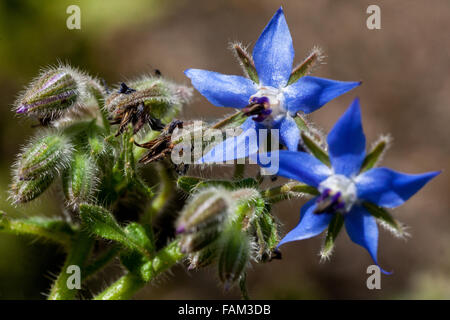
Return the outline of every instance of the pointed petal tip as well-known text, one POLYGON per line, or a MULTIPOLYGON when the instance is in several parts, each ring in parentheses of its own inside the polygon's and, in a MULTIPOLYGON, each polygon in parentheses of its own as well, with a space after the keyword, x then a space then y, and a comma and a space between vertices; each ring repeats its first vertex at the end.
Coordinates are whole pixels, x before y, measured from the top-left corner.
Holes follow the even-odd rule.
POLYGON ((284 13, 283 6, 280 6, 278 10, 277 9, 276 14, 283 14, 284 16, 284 13))

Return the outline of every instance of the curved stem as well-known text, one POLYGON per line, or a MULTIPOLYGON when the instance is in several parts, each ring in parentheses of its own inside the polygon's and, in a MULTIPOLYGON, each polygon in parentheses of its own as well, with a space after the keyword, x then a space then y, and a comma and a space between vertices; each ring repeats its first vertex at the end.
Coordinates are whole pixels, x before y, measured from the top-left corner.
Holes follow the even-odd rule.
POLYGON ((173 178, 169 172, 169 170, 166 166, 162 164, 158 164, 159 166, 158 170, 159 179, 161 184, 158 195, 153 199, 149 207, 146 211, 143 217, 144 221, 143 222, 147 224, 151 222, 153 218, 157 213, 161 211, 168 200, 173 194, 176 184, 173 178))
POLYGON ((95 297, 95 300, 116 300, 129 299, 141 288, 147 283, 152 280, 160 274, 166 271, 184 258, 186 255, 180 252, 178 240, 175 240, 159 251, 154 258, 141 266, 139 271, 140 275, 128 273, 120 278, 101 293, 95 297))
POLYGON ((102 293, 95 297, 95 300, 126 300, 131 299, 134 294, 146 284, 137 276, 133 274, 129 273, 120 278, 104 291, 102 293))
POLYGON ((94 240, 87 231, 81 228, 78 234, 74 239, 72 243, 71 248, 66 258, 66 261, 51 290, 48 300, 71 300, 76 297, 78 290, 76 289, 70 289, 68 285, 68 279, 73 275, 67 272, 67 268, 72 265, 78 266, 81 270, 81 276, 83 276, 86 261, 91 251, 94 240))

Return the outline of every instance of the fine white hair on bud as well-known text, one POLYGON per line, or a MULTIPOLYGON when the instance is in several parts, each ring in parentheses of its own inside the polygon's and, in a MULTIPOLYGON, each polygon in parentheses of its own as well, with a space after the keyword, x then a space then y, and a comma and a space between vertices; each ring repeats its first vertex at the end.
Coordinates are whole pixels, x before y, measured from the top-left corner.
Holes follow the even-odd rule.
POLYGON ((39 76, 34 79, 24 91, 20 95, 15 104, 14 111, 19 114, 36 117, 40 119, 52 120, 58 118, 66 111, 70 109, 83 106, 83 101, 91 94, 87 88, 87 83, 91 78, 86 74, 76 69, 64 64, 58 64, 60 65, 48 67, 42 70, 39 76))
POLYGON ((222 232, 225 222, 233 211, 234 203, 228 190, 212 187, 201 191, 193 195, 190 200, 185 206, 176 222, 176 233, 182 235, 180 242, 181 251, 187 253, 191 253, 199 250, 209 245, 217 239, 222 232))
POLYGON ((95 201, 94 194, 97 190, 97 186, 99 182, 99 171, 95 162, 90 156, 82 153, 76 153, 73 158, 69 167, 62 173, 63 190, 67 201, 67 205, 75 209, 82 203, 91 203, 95 201))
POLYGON ((13 181, 10 188, 10 198, 14 204, 27 202, 33 200, 45 191, 50 185, 54 179, 62 170, 66 169, 69 165, 73 149, 70 139, 58 131, 51 131, 47 130, 42 133, 31 140, 22 150, 13 166, 13 181))
POLYGON ((21 153, 18 154, 17 159, 13 167, 13 173, 16 180, 31 180, 37 177, 45 175, 48 176, 54 176, 64 169, 68 167, 71 157, 73 151, 73 147, 70 139, 59 131, 51 131, 47 130, 32 139, 29 143, 23 147, 21 153))
POLYGON ((52 183, 55 177, 51 175, 42 175, 30 180, 21 180, 14 177, 11 185, 9 191, 9 198, 11 202, 15 205, 28 202, 35 199, 48 189, 48 188, 52 183))
POLYGON ((244 274, 246 269, 249 265, 252 254, 253 248, 249 235, 245 232, 241 230, 241 225, 234 223, 232 223, 225 229, 220 239, 220 251, 218 261, 218 265, 219 277, 225 288, 226 291, 234 284, 241 279, 244 274))

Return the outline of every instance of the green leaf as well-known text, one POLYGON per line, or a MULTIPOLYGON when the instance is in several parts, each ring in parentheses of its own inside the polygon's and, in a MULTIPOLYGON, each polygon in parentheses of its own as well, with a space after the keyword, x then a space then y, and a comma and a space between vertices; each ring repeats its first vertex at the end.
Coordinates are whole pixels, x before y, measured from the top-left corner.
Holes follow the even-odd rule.
POLYGON ((325 240, 324 245, 320 253, 321 257, 321 259, 327 259, 330 257, 334 247, 335 240, 337 237, 344 223, 344 217, 340 214, 336 213, 338 214, 335 214, 328 227, 328 228, 325 240))
POLYGON ((80 215, 86 226, 91 233, 106 239, 117 241, 125 247, 132 250, 136 250, 145 257, 150 258, 151 254, 147 248, 147 242, 143 241, 140 232, 137 227, 133 226, 125 229, 121 228, 111 213, 107 210, 99 206, 87 204, 80 204, 80 215))
POLYGON ((23 219, 9 219, 4 212, 0 212, 0 232, 4 232, 22 236, 31 236, 55 242, 67 247, 69 247, 72 237, 75 233, 75 232, 72 226, 66 222, 58 219, 43 218, 39 217, 34 217, 23 219))
POLYGON ((404 229, 403 225, 402 225, 396 220, 392 216, 387 210, 372 203, 368 202, 363 202, 364 208, 373 216, 381 222, 391 231, 398 237, 403 237, 408 236, 404 229))
POLYGON ((361 173, 366 171, 374 167, 384 152, 388 144, 388 142, 387 138, 385 138, 380 140, 366 156, 361 167, 360 173, 361 171, 361 173))
POLYGON ((132 222, 125 227, 125 231, 128 237, 141 247, 143 248, 150 253, 154 252, 156 248, 154 242, 149 238, 145 229, 144 226, 141 225, 135 222, 132 222))

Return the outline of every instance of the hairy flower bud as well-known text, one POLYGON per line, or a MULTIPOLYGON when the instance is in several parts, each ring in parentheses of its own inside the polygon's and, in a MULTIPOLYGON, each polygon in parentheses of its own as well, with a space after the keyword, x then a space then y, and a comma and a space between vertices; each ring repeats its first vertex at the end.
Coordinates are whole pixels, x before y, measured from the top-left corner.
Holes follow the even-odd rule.
POLYGON ((252 224, 252 234, 256 242, 256 253, 255 257, 257 261, 265 262, 274 259, 281 259, 280 252, 275 249, 279 241, 278 226, 275 220, 269 212, 264 212, 254 220, 252 224))
POLYGON ((229 288, 242 277, 247 266, 248 266, 251 255, 251 243, 249 237, 246 232, 243 232, 239 224, 230 224, 224 231, 220 239, 220 249, 218 265, 220 280, 224 283, 225 289, 229 288))
POLYGON ((54 176, 62 169, 68 166, 72 152, 72 145, 67 137, 58 133, 49 133, 47 135, 34 139, 24 148, 22 153, 20 154, 16 163, 15 174, 17 180, 32 180, 44 175, 47 176, 54 176))
POLYGON ((90 156, 78 152, 74 157, 69 168, 64 172, 62 177, 64 194, 68 202, 69 206, 77 207, 81 203, 91 202, 98 183, 98 169, 96 164, 90 156))
POLYGON ((223 221, 227 216, 229 211, 230 201, 228 191, 215 188, 209 188, 195 195, 182 212, 176 224, 176 229, 177 233, 192 233, 204 228, 216 225, 223 221))
POLYGON ((50 186, 54 179, 54 175, 42 175, 30 180, 21 180, 13 177, 13 182, 10 187, 10 198, 14 204, 25 203, 35 199, 39 196, 50 186))
POLYGON ((218 247, 217 242, 215 242, 211 244, 200 250, 189 255, 189 264, 188 268, 189 270, 198 269, 205 267, 209 265, 214 262, 214 261, 217 257, 218 253, 218 247))
POLYGON ((232 200, 229 195, 229 192, 223 189, 209 188, 193 196, 192 200, 186 205, 179 218, 176 223, 176 232, 183 235, 180 244, 181 250, 186 253, 195 252, 205 247, 216 240, 223 228, 223 224, 231 212, 232 200))
POLYGON ((78 71, 67 66, 60 66, 55 68, 51 68, 43 71, 41 75, 33 81, 16 103, 15 113, 36 116, 40 118, 51 119, 56 117, 63 111, 69 108, 79 101, 80 97, 85 95, 85 76, 78 71))

